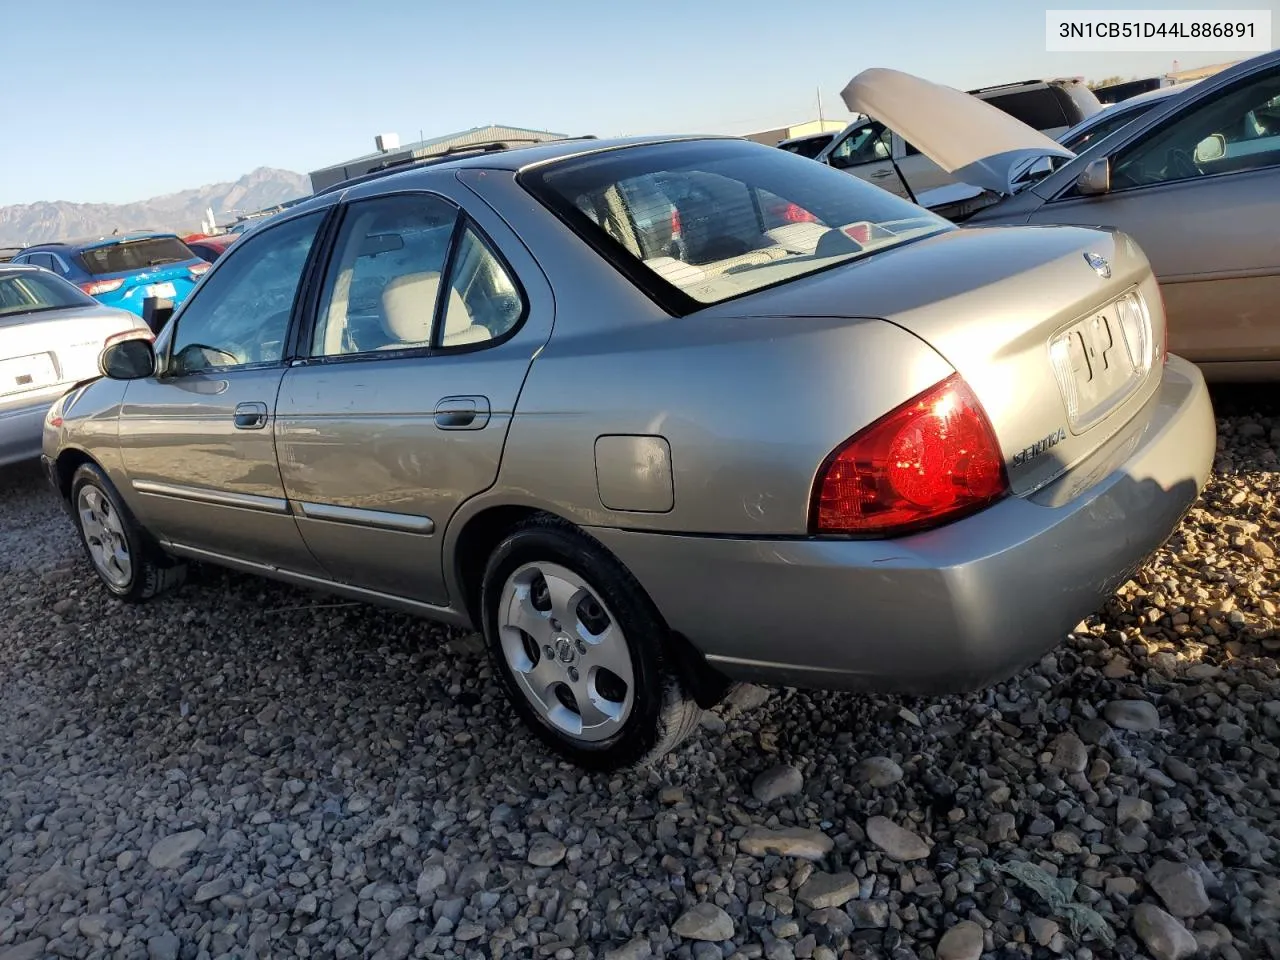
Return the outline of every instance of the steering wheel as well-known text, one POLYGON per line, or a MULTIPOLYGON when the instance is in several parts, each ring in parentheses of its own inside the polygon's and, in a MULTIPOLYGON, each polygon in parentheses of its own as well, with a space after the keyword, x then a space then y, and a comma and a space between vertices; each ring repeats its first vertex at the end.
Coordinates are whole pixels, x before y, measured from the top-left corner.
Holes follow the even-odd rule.
POLYGON ((1181 148, 1171 148, 1167 154, 1166 171, 1169 179, 1187 179, 1200 176, 1202 172, 1195 163, 1191 155, 1181 148))

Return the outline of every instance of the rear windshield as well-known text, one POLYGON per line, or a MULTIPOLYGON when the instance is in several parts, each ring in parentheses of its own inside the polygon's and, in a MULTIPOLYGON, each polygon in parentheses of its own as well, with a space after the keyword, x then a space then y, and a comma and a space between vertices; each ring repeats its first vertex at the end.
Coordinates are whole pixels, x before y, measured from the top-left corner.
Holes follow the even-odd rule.
POLYGON ((778 145, 784 150, 812 159, 816 158, 823 149, 830 144, 833 135, 825 135, 818 137, 806 138, 778 145))
POLYGON ((521 183, 672 312, 683 313, 807 275, 914 239, 955 228, 947 221, 862 180, 780 149, 729 139, 656 144, 577 157, 522 173, 521 183))
POLYGON ((1033 128, 1041 131, 1061 127, 1070 127, 1083 118, 1082 111, 1072 102, 1068 94, 1055 87, 1043 87, 1038 89, 998 95, 988 98, 987 102, 1033 128))
POLYGON ((0 272, 0 317, 64 308, 94 305, 94 301, 70 283, 49 274, 32 271, 0 272))
POLYGON ((191 250, 181 241, 175 237, 158 237, 124 242, 86 249, 81 252, 81 258, 89 273, 97 275, 143 270, 165 264, 197 259, 191 250))

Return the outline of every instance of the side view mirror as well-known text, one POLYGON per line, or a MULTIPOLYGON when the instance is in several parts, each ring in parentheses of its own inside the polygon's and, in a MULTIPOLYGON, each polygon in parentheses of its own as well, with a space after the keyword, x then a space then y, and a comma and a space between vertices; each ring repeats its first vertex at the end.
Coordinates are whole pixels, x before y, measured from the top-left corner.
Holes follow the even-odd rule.
POLYGON ((1103 157, 1090 162, 1076 180, 1076 186, 1079 193, 1083 196, 1095 196, 1107 194, 1110 189, 1110 167, 1108 158, 1103 157))
POLYGON ((134 380, 147 378, 154 374, 156 367, 156 356, 152 341, 142 336, 126 333, 108 341, 99 358, 99 368, 103 375, 113 380, 134 380))
POLYGON ((845 169, 852 165, 851 158, 846 155, 833 155, 827 157, 827 163, 832 167, 836 169, 845 169))
POLYGON ((1194 159, 1197 164, 1217 161, 1226 156, 1226 140, 1222 134, 1212 134, 1198 143, 1194 152, 1194 159))

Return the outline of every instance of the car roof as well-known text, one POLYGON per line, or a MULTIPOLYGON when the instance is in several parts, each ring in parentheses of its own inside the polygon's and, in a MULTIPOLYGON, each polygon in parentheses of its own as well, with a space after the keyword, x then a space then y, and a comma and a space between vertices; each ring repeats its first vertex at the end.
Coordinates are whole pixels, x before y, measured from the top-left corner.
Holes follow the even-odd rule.
POLYGON ((426 157, 418 161, 354 177, 323 189, 291 211, 298 213, 308 212, 326 205, 320 200, 342 194, 345 190, 370 181, 385 179, 388 184, 400 183, 420 173, 445 169, 478 169, 518 171, 541 164, 629 147, 701 140, 737 140, 742 138, 713 135, 681 135, 659 136, 650 135, 612 138, 575 138, 516 145, 495 149, 493 145, 476 145, 475 149, 464 152, 426 157))
POLYGON ((841 131, 833 131, 830 130, 805 134, 785 139, 778 142, 775 146, 782 146, 786 144, 827 137, 828 138, 833 137, 841 131))
POLYGON ((49 241, 33 244, 25 248, 24 252, 46 249, 65 249, 74 248, 83 249, 102 246, 106 246, 123 242, 154 238, 178 238, 176 233, 161 231, 133 231, 119 234, 92 236, 49 241))

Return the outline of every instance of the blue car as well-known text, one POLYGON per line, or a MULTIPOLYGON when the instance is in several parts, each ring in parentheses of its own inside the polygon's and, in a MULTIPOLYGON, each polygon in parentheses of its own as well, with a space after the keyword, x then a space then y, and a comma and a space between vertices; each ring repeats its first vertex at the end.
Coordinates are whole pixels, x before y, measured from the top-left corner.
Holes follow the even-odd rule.
POLYGON ((45 267, 73 283, 90 296, 108 306, 124 309, 141 316, 145 299, 153 297, 171 299, 175 305, 185 300, 198 280, 212 265, 197 255, 174 233, 139 232, 86 239, 35 244, 24 249, 12 262, 45 267))

